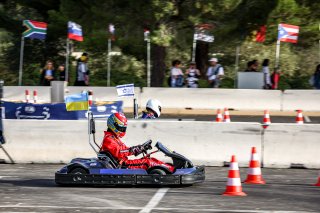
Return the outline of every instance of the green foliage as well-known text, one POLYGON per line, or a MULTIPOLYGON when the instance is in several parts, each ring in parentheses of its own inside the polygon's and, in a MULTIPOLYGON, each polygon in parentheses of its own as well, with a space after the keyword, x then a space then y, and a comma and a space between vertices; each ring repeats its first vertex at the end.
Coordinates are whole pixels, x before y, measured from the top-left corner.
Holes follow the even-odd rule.
MULTIPOLYGON (((195 0, 191 1, 153 0, 148 1, 142 0, 108 0, 45 0, 9 0, 0 2, 0 78, 5 79, 7 85, 16 85, 18 75, 20 40, 21 34, 25 29, 21 26, 22 20, 27 19, 48 22, 47 38, 45 42, 34 40, 26 39, 24 65, 24 73, 23 84, 28 85, 39 85, 39 70, 47 59, 52 59, 57 64, 64 63, 67 28, 67 21, 73 21, 79 23, 83 28, 85 42, 74 42, 74 51, 90 53, 91 86, 103 86, 107 84, 107 72, 106 55, 108 34, 107 29, 110 22, 116 26, 116 40, 112 43, 113 51, 120 51, 122 55, 112 57, 111 85, 134 82, 137 86, 146 86, 146 43, 143 39, 143 28, 149 28, 151 32, 150 36, 152 44, 165 47, 165 58, 153 56, 154 60, 158 58, 166 64, 166 75, 168 75, 172 60, 181 59, 186 69, 191 55, 194 26, 201 23, 208 23, 214 25, 213 33, 216 40, 210 44, 209 55, 214 55, 218 57, 225 70, 225 77, 221 84, 222 88, 233 88, 235 76, 235 52, 236 46, 240 46, 240 71, 245 69, 247 61, 255 59, 261 61, 268 57, 271 61, 271 71, 274 65, 275 47, 277 36, 277 28, 279 23, 286 23, 300 26, 299 44, 281 43, 281 55, 280 62, 282 73, 280 84, 280 89, 291 88, 295 89, 310 88, 308 80, 318 62, 318 52, 320 9, 320 2, 311 0, 263 0, 259 1, 249 0, 195 0), (266 41, 262 44, 253 41, 252 32, 257 30, 261 25, 267 25, 267 32, 266 41)), ((71 85, 75 77, 75 68, 74 63, 76 59, 72 59, 70 69, 71 85)), ((199 87, 209 87, 203 75, 199 87)), ((167 87, 167 77, 162 85, 167 87)))

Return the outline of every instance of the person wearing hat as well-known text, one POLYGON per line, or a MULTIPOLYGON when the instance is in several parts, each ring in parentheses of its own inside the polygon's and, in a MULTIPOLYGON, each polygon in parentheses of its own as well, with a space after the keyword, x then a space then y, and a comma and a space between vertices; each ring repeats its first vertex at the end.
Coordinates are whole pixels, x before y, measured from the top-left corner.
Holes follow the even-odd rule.
POLYGON ((78 59, 76 71, 76 80, 74 86, 88 86, 89 84, 89 70, 87 65, 88 59, 88 55, 87 53, 83 53, 81 57, 78 59))
POLYGON ((199 70, 197 69, 196 68, 196 63, 192 61, 193 62, 190 62, 189 70, 188 68, 186 71, 188 86, 188 88, 198 88, 198 82, 200 75, 201 75, 199 70))
POLYGON ((208 83, 209 81, 210 86, 214 88, 218 88, 220 84, 220 82, 224 74, 224 70, 222 66, 219 64, 218 63, 218 59, 216 58, 212 58, 208 61, 210 62, 210 66, 207 71, 208 83))

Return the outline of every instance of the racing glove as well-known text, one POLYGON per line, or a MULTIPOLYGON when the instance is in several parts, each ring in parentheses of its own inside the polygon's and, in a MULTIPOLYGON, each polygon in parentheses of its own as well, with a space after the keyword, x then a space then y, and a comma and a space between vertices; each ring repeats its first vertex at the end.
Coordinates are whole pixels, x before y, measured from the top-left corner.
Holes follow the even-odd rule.
POLYGON ((140 145, 136 145, 138 146, 133 146, 129 148, 129 151, 135 155, 135 156, 139 156, 138 155, 144 152, 144 148, 140 145))

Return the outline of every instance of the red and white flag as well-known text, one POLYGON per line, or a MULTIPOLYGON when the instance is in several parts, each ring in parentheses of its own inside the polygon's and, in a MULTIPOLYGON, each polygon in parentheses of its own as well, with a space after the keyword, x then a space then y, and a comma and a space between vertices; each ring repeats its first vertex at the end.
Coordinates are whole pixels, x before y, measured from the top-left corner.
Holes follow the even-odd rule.
POLYGON ((278 29, 278 40, 279 40, 283 42, 297 43, 298 39, 299 30, 299 26, 284 24, 279 24, 278 29))

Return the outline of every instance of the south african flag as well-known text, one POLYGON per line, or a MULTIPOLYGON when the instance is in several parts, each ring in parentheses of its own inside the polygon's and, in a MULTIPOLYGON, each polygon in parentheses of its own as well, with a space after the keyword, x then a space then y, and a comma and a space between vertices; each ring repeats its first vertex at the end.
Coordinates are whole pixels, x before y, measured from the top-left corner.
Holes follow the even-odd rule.
POLYGON ((23 37, 28 38, 32 38, 37 39, 44 40, 46 36, 47 24, 48 23, 34 21, 30 20, 24 20, 23 22, 23 26, 26 26, 28 29, 24 32, 23 33, 23 37))

